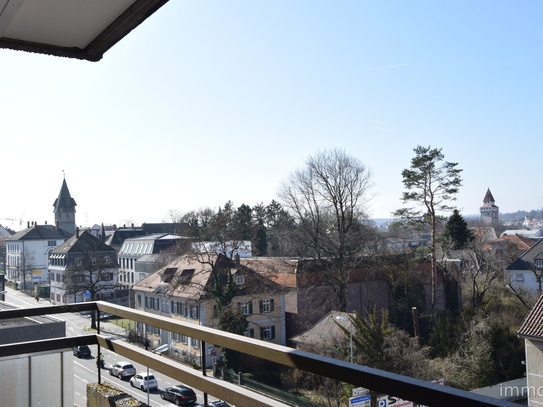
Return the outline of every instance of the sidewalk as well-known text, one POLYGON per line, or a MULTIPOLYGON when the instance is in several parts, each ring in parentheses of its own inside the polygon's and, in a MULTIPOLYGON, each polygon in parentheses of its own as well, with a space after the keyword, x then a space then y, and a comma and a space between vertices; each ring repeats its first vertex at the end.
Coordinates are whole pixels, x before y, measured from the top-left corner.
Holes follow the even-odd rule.
MULTIPOLYGON (((114 323, 107 321, 100 321, 100 334, 107 334, 114 335, 121 339, 121 338, 126 340, 128 337, 128 333, 126 329, 114 323)), ((91 319, 90 315, 88 316, 81 316, 86 319, 84 320, 78 325, 81 329, 86 331, 91 329, 91 319)))

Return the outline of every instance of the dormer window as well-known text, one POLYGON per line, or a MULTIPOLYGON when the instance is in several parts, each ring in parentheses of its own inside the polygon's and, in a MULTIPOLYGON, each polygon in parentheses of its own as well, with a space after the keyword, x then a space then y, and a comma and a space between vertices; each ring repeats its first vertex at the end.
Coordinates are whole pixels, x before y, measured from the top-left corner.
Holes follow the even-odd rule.
POLYGON ((245 282, 244 276, 242 275, 235 275, 234 277, 234 281, 236 285, 243 285, 245 282))
POLYGON ((537 269, 543 269, 543 259, 534 259, 534 264, 537 269))

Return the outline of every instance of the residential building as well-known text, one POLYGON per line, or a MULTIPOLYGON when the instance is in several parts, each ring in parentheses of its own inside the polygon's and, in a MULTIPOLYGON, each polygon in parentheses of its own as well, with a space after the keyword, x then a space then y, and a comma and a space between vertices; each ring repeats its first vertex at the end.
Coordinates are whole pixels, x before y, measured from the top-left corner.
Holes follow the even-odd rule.
POLYGON ((540 390, 543 389, 543 365, 541 362, 543 359, 543 325, 541 322, 543 319, 543 294, 541 294, 535 304, 522 323, 517 332, 518 336, 525 341, 525 358, 527 385, 528 406, 539 406, 543 405, 543 392, 540 390))
POLYGON ((10 229, 7 227, 5 227, 0 224, 0 238, 4 238, 12 236, 15 232, 14 232, 10 229))
POLYGON ((75 210, 76 202, 71 196, 65 179, 64 178, 59 194, 53 203, 55 220, 55 226, 46 225, 39 225, 34 222, 27 224, 27 228, 11 236, 6 238, 6 270, 8 280, 18 284, 20 288, 26 289, 29 283, 40 285, 49 283, 47 271, 49 252, 65 241, 75 233, 75 210))
POLYGON ((62 304, 92 300, 104 300, 113 301, 115 297, 115 290, 117 286, 117 253, 112 247, 107 245, 87 231, 80 233, 76 228, 76 234, 59 246, 50 252, 48 269, 50 274, 51 286, 50 297, 52 304, 62 304))
MULTIPOLYGON (((223 290, 231 276, 235 285, 235 294, 230 304, 247 317, 248 325, 246 336, 282 345, 286 344, 285 309, 284 288, 259 274, 249 266, 228 258, 222 255, 213 254, 197 256, 184 255, 142 280, 134 284, 133 289, 135 296, 135 309, 198 325, 215 328, 219 328, 219 310, 213 294, 217 289, 223 290)), ((187 362, 198 362, 201 356, 200 343, 197 339, 175 334, 142 324, 138 324, 137 331, 140 336, 150 340, 153 347, 166 343, 171 345, 170 354, 187 362)), ((218 356, 220 351, 212 344, 206 344, 206 360, 210 367, 214 356, 218 356)))
POLYGON ((511 264, 506 269, 506 281, 510 281, 511 287, 518 288, 531 292, 541 292, 543 287, 543 239, 539 239, 534 245, 524 252, 511 264))
MULTIPOLYGON (((240 259, 240 263, 252 269, 281 286, 285 288, 285 307, 287 322, 287 337, 291 338, 309 329, 331 311, 338 308, 337 296, 330 284, 330 274, 325 261, 319 262, 313 259, 257 257, 256 258, 240 259)), ((395 269, 403 267, 398 259, 405 257, 398 255, 394 255, 376 259, 364 259, 349 273, 346 285, 346 292, 349 312, 357 312, 361 315, 365 315, 367 310, 375 307, 379 309, 389 309, 392 302, 388 273, 393 273, 395 269)), ((427 269, 430 264, 413 264, 413 269, 427 269)), ((443 285, 440 278, 439 284, 443 285)))
POLYGON ((15 232, 11 231, 9 228, 3 227, 0 223, 0 271, 5 271, 6 263, 6 239, 7 237, 11 237, 15 232))
POLYGON ((488 188, 483 200, 483 204, 480 208, 480 212, 481 218, 482 223, 489 226, 496 227, 499 225, 499 207, 495 204, 495 200, 489 188, 488 188))
MULTIPOLYGON (((129 289, 135 283, 146 277, 149 273, 146 269, 136 272, 136 261, 143 256, 162 253, 180 243, 187 240, 178 235, 166 234, 151 234, 125 239, 118 253, 119 269, 119 284, 121 288, 129 289)), ((162 265, 165 265, 170 260, 166 255, 162 265)), ((158 257, 156 260, 161 261, 158 257)))
POLYGON ((141 236, 148 234, 140 227, 134 227, 133 225, 129 227, 119 227, 121 228, 114 227, 112 231, 106 231, 105 235, 101 234, 101 239, 108 245, 114 248, 118 252, 121 248, 123 244, 126 239, 141 236))
POLYGON ((70 233, 51 225, 40 225, 34 224, 6 239, 6 275, 8 280, 17 284, 19 288, 26 289, 30 288, 29 284, 35 284, 40 285, 49 283, 48 270, 48 260, 50 252, 68 239, 71 235, 70 233))

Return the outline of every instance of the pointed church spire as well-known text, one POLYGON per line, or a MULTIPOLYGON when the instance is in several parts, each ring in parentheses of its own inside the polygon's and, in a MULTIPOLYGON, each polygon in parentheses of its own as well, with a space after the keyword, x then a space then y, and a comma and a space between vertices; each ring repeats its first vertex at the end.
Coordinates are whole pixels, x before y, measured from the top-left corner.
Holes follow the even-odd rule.
POLYGON ((484 204, 489 204, 491 205, 495 203, 494 197, 493 196, 489 188, 488 188, 484 198, 483 201, 484 204))
POLYGON ((71 196, 64 175, 62 186, 58 196, 54 202, 53 206, 54 206, 55 221, 57 228, 64 230, 74 235, 76 226, 75 222, 76 202, 71 196))

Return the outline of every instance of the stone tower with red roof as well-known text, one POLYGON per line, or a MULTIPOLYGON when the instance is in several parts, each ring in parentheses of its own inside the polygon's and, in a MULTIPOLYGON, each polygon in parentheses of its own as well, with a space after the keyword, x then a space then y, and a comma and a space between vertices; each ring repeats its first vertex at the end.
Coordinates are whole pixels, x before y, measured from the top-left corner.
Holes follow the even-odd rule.
POLYGON ((480 208, 481 220, 483 224, 490 226, 497 227, 499 224, 499 206, 495 205, 495 201, 493 196, 489 188, 488 188, 485 196, 483 201, 483 205, 480 208))

